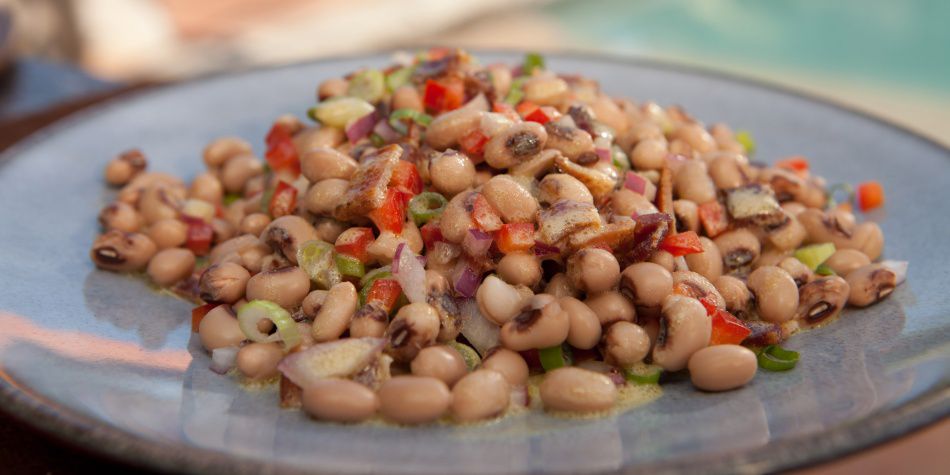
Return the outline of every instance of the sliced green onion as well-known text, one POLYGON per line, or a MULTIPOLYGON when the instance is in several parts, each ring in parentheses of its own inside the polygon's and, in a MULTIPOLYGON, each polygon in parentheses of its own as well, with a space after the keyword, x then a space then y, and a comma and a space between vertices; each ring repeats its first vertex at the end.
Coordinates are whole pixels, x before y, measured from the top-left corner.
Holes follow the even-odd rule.
POLYGON ((364 99, 353 97, 343 96, 345 97, 335 97, 324 101, 308 111, 308 115, 315 120, 325 125, 343 129, 354 120, 361 118, 374 111, 375 107, 364 99))
POLYGON ((392 112, 388 120, 391 127, 402 135, 406 135, 408 132, 408 128, 404 121, 404 120, 408 120, 427 127, 431 122, 433 118, 429 115, 413 109, 404 108, 402 109, 398 109, 392 112))
POLYGON ((335 261, 337 269, 341 275, 359 278, 363 277, 365 274, 365 269, 364 264, 357 259, 351 256, 343 254, 335 254, 335 261))
POLYGON ((836 249, 834 243, 829 243, 814 244, 797 249, 793 256, 807 266, 810 270, 815 271, 819 265, 824 262, 835 253, 836 249))
POLYGON ((478 367, 481 362, 481 358, 475 349, 469 346, 453 340, 445 344, 459 352, 463 359, 469 371, 473 371, 478 367))
POLYGON ((275 192, 276 187, 272 186, 267 186, 264 190, 261 197, 260 208, 260 212, 269 216, 270 212, 269 206, 275 192))
POLYGON ((829 187, 826 208, 829 209, 836 207, 840 203, 854 203, 855 193, 854 189, 851 184, 843 183, 839 183, 829 187))
POLYGON ((370 140, 374 147, 382 147, 386 142, 384 138, 375 132, 370 135, 370 140))
POLYGON ((738 130, 735 135, 735 139, 742 145, 745 150, 747 155, 753 155, 756 149, 756 143, 750 132, 746 130, 738 130))
POLYGON ((562 345, 552 347, 539 349, 539 357, 541 364, 545 371, 551 371, 571 364, 571 354, 569 348, 566 352, 562 345))
POLYGON ((534 52, 530 52, 525 55, 522 67, 522 71, 524 75, 529 76, 536 70, 545 68, 545 59, 541 54, 534 52))
POLYGON ((294 348, 302 341, 296 323, 292 318, 289 312, 275 303, 264 300, 253 300, 240 307, 237 316, 240 328, 248 339, 255 342, 267 342, 282 341, 286 350, 294 348), (265 319, 272 321, 277 329, 276 333, 267 336, 259 330, 258 323, 265 319))
POLYGON ((349 81, 347 92, 348 96, 360 98, 370 103, 375 103, 380 101, 386 93, 385 77, 381 71, 374 69, 365 69, 353 75, 349 81))
POLYGON ((777 345, 770 345, 759 352, 757 357, 759 366, 765 370, 778 372, 791 370, 796 366, 800 356, 798 352, 784 349, 777 345))
POLYGON ((643 385, 654 384, 658 384, 661 375, 663 371, 662 367, 641 362, 624 369, 624 375, 626 380, 633 383, 643 385))
POLYGON ((408 83, 415 69, 414 67, 408 66, 393 71, 386 76, 386 85, 391 93, 400 87, 408 83))
POLYGON ((335 263, 334 255, 335 255, 334 247, 330 244, 319 240, 310 240, 301 245, 297 252, 297 256, 298 266, 305 270, 315 284, 320 288, 327 289, 340 282, 342 279, 335 263))
POLYGON ((524 77, 517 77, 512 82, 509 91, 504 100, 505 103, 514 106, 521 102, 525 95, 523 89, 524 83, 527 79, 524 77))
POLYGON ((227 193, 223 198, 223 205, 228 206, 232 204, 243 197, 238 193, 227 193))
POLYGON ((440 216, 444 210, 447 204, 447 199, 440 194, 435 192, 422 192, 411 199, 408 206, 410 214, 418 227, 431 220, 440 216))
POLYGON ((613 166, 622 174, 630 169, 631 167, 628 155, 625 153, 621 147, 617 145, 613 145, 611 149, 611 153, 612 161, 613 166))
POLYGON ((816 274, 823 276, 829 276, 836 275, 836 273, 829 267, 825 264, 820 264, 815 270, 816 274))

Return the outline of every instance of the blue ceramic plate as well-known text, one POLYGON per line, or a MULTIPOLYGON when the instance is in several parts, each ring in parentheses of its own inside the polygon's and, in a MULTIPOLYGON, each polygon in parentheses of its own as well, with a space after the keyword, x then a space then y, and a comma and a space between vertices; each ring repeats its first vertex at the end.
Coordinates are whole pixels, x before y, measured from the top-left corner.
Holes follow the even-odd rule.
MULTIPOLYGON (((810 156, 815 170, 833 182, 879 179, 888 193, 887 209, 867 216, 880 222, 887 238, 886 257, 911 261, 908 282, 883 303, 862 311, 850 310, 830 326, 791 338, 787 345, 803 354, 797 369, 783 374, 762 372, 744 389, 715 395, 696 392, 684 378, 667 384, 659 401, 601 420, 563 420, 536 413, 486 426, 402 428, 375 425, 340 426, 310 421, 299 412, 278 409, 276 390, 246 391, 208 370, 208 359, 190 335, 189 304, 152 292, 142 280, 95 270, 86 255, 97 230, 96 214, 113 194, 102 186, 102 166, 123 148, 140 147, 149 155, 152 169, 190 177, 199 172, 201 147, 214 136, 237 134, 256 144, 259 153, 271 119, 287 111, 304 114, 319 81, 364 66, 386 64, 386 56, 343 59, 223 76, 169 87, 98 107, 39 134, 4 155, 0 167, 0 269, 0 407, 51 434, 88 449, 155 468, 179 471, 266 472, 537 473, 663 472, 667 471, 752 472, 800 466, 835 457, 898 436, 950 413, 948 349, 950 345, 950 282, 947 191, 950 180, 950 153, 932 142, 868 117, 773 88, 719 75, 654 64, 584 56, 552 55, 548 64, 557 71, 582 73, 597 79, 610 94, 681 104, 705 122, 723 121, 751 131, 759 143, 758 159, 769 161, 795 153, 810 156)), ((494 54, 484 59, 516 61, 516 54, 494 54)))

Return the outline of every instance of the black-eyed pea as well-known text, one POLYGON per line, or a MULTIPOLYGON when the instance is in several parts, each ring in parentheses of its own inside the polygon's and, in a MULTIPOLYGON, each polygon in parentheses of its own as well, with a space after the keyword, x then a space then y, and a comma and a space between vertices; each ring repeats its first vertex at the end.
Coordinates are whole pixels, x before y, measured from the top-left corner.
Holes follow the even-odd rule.
POLYGON ((332 148, 324 147, 319 147, 306 152, 300 157, 301 172, 311 183, 315 183, 328 179, 334 178, 348 180, 356 171, 359 166, 356 160, 332 148))
POLYGON ((783 225, 775 229, 770 230, 768 234, 768 240, 776 249, 783 250, 793 250, 799 247, 804 241, 807 235, 806 231, 796 217, 786 212, 788 219, 783 225))
POLYGON ((356 310, 350 323, 349 330, 349 336, 352 338, 361 338, 365 337, 382 338, 384 335, 389 322, 388 316, 389 312, 379 302, 369 302, 356 310))
POLYGON ((620 283, 620 292, 632 300, 635 305, 645 307, 659 307, 667 296, 672 292, 673 278, 669 270, 658 264, 650 262, 643 262, 630 265, 622 272, 620 283))
POLYGON ((509 284, 517 286, 521 285, 532 288, 540 282, 542 275, 542 271, 540 263, 533 253, 519 252, 513 252, 506 255, 500 259, 496 270, 499 277, 509 284))
POLYGON ((649 262, 659 265, 665 269, 669 272, 673 272, 675 269, 675 257, 667 251, 661 250, 656 250, 650 258, 649 262))
POLYGON ((236 263, 228 262, 223 262, 218 264, 213 264, 204 271, 199 279, 199 297, 206 302, 225 303, 233 303, 244 297, 247 282, 250 278, 249 272, 242 266, 236 263))
POLYGON ((529 374, 529 368, 523 357, 517 352, 501 347, 496 347, 488 352, 486 356, 483 360, 479 368, 493 370, 501 373, 512 386, 521 386, 526 384, 529 374))
POLYGON ((264 171, 262 163, 254 156, 250 154, 240 154, 228 159, 223 165, 220 172, 220 180, 226 192, 231 193, 238 193, 243 191, 246 184, 253 178, 262 175, 264 171))
POLYGON ((166 287, 182 280, 190 276, 195 266, 196 258, 193 252, 188 249, 178 248, 172 248, 159 251, 152 257, 147 266, 146 272, 152 281, 158 285, 166 287))
POLYGON ((437 311, 431 305, 421 302, 415 302, 401 308, 386 329, 385 336, 388 340, 387 351, 396 360, 402 362, 410 362, 418 354, 420 350, 434 343, 439 333, 441 322, 437 311))
POLYGON ((642 195, 631 190, 625 188, 612 192, 610 202, 615 215, 630 217, 635 214, 639 215, 655 213, 658 211, 654 204, 642 195))
POLYGON ((247 338, 240 327, 237 319, 233 311, 229 305, 219 305, 207 313, 201 320, 198 326, 198 333, 202 346, 209 352, 219 348, 237 346, 247 338))
POLYGON ((565 273, 558 273, 553 276, 549 280, 544 290, 544 293, 560 298, 561 297, 577 297, 579 294, 578 290, 574 288, 570 282, 570 280, 565 273))
POLYGON ((632 365, 641 361, 649 354, 651 346, 651 339, 645 330, 632 322, 619 321, 609 326, 604 334, 603 351, 606 362, 624 367, 632 365))
POLYGON ((293 215, 286 215, 273 220, 260 235, 261 240, 268 246, 293 264, 297 264, 297 252, 300 246, 307 242, 318 238, 315 228, 303 218, 293 215))
POLYGON ((426 129, 425 140, 432 148, 441 151, 458 144, 459 139, 480 125, 482 117, 485 113, 481 111, 465 108, 462 108, 441 114, 434 118, 426 129))
POLYGON ((675 174, 673 182, 675 191, 681 199, 686 199, 692 201, 697 204, 702 204, 716 200, 716 188, 708 174, 707 165, 702 160, 692 159, 683 163, 675 174))
POLYGON ((748 160, 742 155, 738 153, 718 152, 709 161, 708 171, 716 187, 721 190, 727 190, 739 187, 747 184, 749 180, 748 165, 748 160))
POLYGON ((698 273, 690 271, 676 271, 672 273, 673 279, 673 294, 678 294, 698 299, 709 298, 718 307, 724 307, 725 303, 723 298, 713 284, 707 279, 698 273))
POLYGON ((130 233, 117 230, 111 230, 99 236, 94 242, 89 256, 98 268, 115 271, 131 271, 142 270, 157 251, 156 246, 149 237, 144 234, 135 232, 130 233))
POLYGON ((553 297, 541 294, 533 298, 538 301, 542 301, 539 297, 551 297, 551 301, 538 309, 539 305, 533 304, 532 308, 504 324, 500 332, 500 340, 503 346, 514 351, 520 351, 552 347, 563 343, 567 338, 569 332, 570 324, 568 315, 553 297))
POLYGON ((509 126, 503 131, 494 135, 486 144, 484 153, 485 161, 495 169, 505 169, 526 161, 539 153, 544 147, 547 140, 547 133, 542 125, 535 122, 519 122, 509 126))
POLYGON ((114 229, 125 232, 134 232, 139 231, 143 223, 143 218, 133 206, 123 202, 115 202, 108 205, 102 209, 98 217, 100 224, 104 230, 114 229))
POLYGON ((544 125, 548 138, 546 145, 547 148, 556 150, 560 152, 565 156, 573 160, 577 159, 580 155, 594 150, 594 144, 591 136, 588 132, 576 127, 568 126, 552 121, 544 125))
POLYGON ((630 322, 634 321, 636 314, 635 308, 631 301, 620 293, 615 291, 608 291, 597 294, 589 295, 584 302, 596 315, 602 326, 607 326, 618 321, 626 321, 630 322))
POLYGON ((805 328, 817 326, 836 317, 848 301, 850 293, 850 286, 846 280, 838 276, 828 276, 815 279, 799 288, 799 303, 796 317, 798 325, 805 328))
POLYGON ((884 263, 866 265, 854 270, 847 275, 846 280, 850 288, 848 304, 859 307, 865 307, 881 300, 891 294, 894 290, 904 279, 906 275, 906 264, 902 263, 903 267, 902 271, 884 263), (898 274, 903 271, 903 275, 898 274))
POLYGON ((723 274, 723 258, 717 245, 707 237, 704 236, 699 238, 702 245, 703 251, 699 253, 688 254, 684 257, 690 270, 699 274, 711 281, 713 281, 723 274))
POLYGON ((329 217, 318 217, 314 222, 313 226, 316 233, 317 239, 330 243, 335 242, 338 237, 347 229, 348 225, 333 218, 329 217))
POLYGON ((734 314, 739 314, 745 311, 751 299, 751 294, 745 282, 733 276, 723 275, 714 280, 713 283, 723 298, 726 310, 734 314))
POLYGON ((596 346, 600 340, 602 333, 602 328, 599 320, 594 312, 585 304, 576 298, 569 296, 562 296, 558 298, 558 303, 568 315, 569 319, 569 329, 567 338, 567 342, 573 347, 580 349, 590 349, 596 346))
POLYGON ((310 290, 310 278, 304 270, 295 266, 289 266, 257 273, 248 280, 246 286, 246 299, 251 300, 261 299, 273 302, 288 310, 292 310, 299 306, 310 290))
POLYGON ((424 112, 424 106, 418 90, 413 85, 404 85, 393 91, 392 100, 392 110, 405 109, 414 110, 420 112, 424 112))
POLYGON ((783 323, 793 318, 798 307, 799 299, 798 287, 793 279, 787 272, 776 266, 763 266, 753 271, 748 277, 747 285, 755 299, 756 307, 761 318, 767 322, 776 323, 783 323))
POLYGON ((461 422, 471 422, 494 418, 503 414, 509 405, 511 394, 511 386, 503 374, 489 369, 479 369, 462 377, 455 385, 452 390, 451 412, 455 420, 461 422))
POLYGON ((872 261, 878 259, 883 251, 884 241, 884 237, 880 226, 876 223, 870 221, 866 221, 856 226, 853 237, 855 243, 855 247, 866 255, 872 261))
POLYGON ((730 270, 739 268, 752 263, 758 258, 761 252, 761 244, 757 236, 750 230, 746 228, 739 228, 721 234, 715 238, 714 242, 719 249, 725 268, 730 270))
POLYGON ((114 186, 123 186, 130 182, 137 172, 132 164, 127 161, 118 158, 114 158, 107 163, 104 172, 105 179, 108 184, 114 186))
POLYGON ((252 153, 252 148, 251 144, 241 138, 233 137, 223 137, 213 141, 206 146, 203 152, 203 159, 206 165, 210 169, 216 169, 221 166, 232 157, 239 155, 252 153))
POLYGON ((413 375, 434 377, 442 381, 451 388, 468 373, 467 365, 459 352, 453 348, 445 345, 436 345, 423 348, 412 361, 410 367, 413 375))
POLYGON ((151 224, 162 219, 177 218, 183 206, 186 193, 184 189, 176 186, 169 186, 161 184, 157 184, 144 190, 138 203, 138 209, 146 223, 151 224))
POLYGON ((262 343, 252 342, 242 347, 238 352, 236 358, 236 365, 239 371, 248 379, 252 381, 265 381, 274 378, 279 374, 278 369, 278 364, 284 356, 284 352, 280 345, 276 343, 262 343))
POLYGON ((312 335, 315 341, 324 342, 338 339, 348 328, 359 303, 355 286, 349 282, 342 282, 332 286, 329 290, 324 302, 314 319, 312 329, 312 335))
POLYGON ((317 215, 331 216, 334 210, 349 187, 348 180, 340 178, 328 178, 315 183, 310 187, 305 195, 303 203, 306 210, 317 215))
POLYGON ((456 195, 448 202, 440 218, 440 228, 445 239, 452 243, 460 244, 468 233, 475 225, 471 215, 467 208, 474 202, 476 196, 476 192, 464 192, 456 195))
POLYGON ((673 135, 674 138, 682 140, 689 144, 690 147, 700 153, 707 153, 715 150, 718 148, 716 143, 712 136, 698 123, 686 123, 677 128, 673 135))
POLYGON ((506 175, 496 175, 482 186, 481 192, 487 201, 499 214, 505 222, 533 222, 536 218, 539 209, 538 200, 526 189, 510 176, 506 175))
POLYGON ((538 105, 558 105, 563 98, 568 92, 568 84, 562 79, 555 76, 537 76, 529 79, 524 83, 523 88, 526 100, 538 105))
POLYGON ((567 275, 573 287, 577 289, 591 294, 606 291, 615 287, 620 279, 620 268, 616 257, 609 251, 599 248, 584 248, 575 253, 567 260, 567 275))
POLYGON ((593 204, 593 197, 588 188, 579 180, 568 174, 555 173, 546 175, 540 182, 538 200, 542 203, 551 205, 562 199, 566 199, 593 204))
POLYGON ((224 188, 221 182, 214 173, 206 172, 199 175, 192 181, 189 192, 189 198, 198 199, 214 204, 221 203, 224 195, 224 188))
POLYGON ((725 391, 742 387, 753 379, 757 371, 757 362, 756 355, 749 349, 739 345, 724 344, 706 347, 695 352, 689 359, 688 367, 693 385, 702 390, 709 391, 725 391))
POLYGON ((304 387, 301 397, 302 406, 305 412, 318 419, 336 422, 350 423, 361 422, 374 416, 380 407, 380 399, 374 391, 366 386, 351 380, 330 378, 321 380, 304 387))
POLYGON ((652 352, 653 362, 668 371, 678 371, 686 367, 690 357, 697 351, 708 346, 711 334, 711 322, 703 305, 696 299, 679 295, 671 295, 664 300, 661 312, 659 332, 652 352))
POLYGON ((860 251, 855 249, 838 249, 823 263, 836 274, 845 278, 851 272, 856 269, 870 264, 871 262, 867 255, 860 251))
POLYGON ((575 367, 562 367, 547 373, 539 388, 540 397, 545 409, 553 411, 585 413, 605 411, 613 407, 617 399, 617 388, 608 376, 600 373, 575 367))
POLYGON ((264 213, 253 213, 247 215, 241 219, 238 230, 242 234, 251 234, 257 236, 261 234, 266 227, 270 224, 271 220, 270 216, 264 213))
POLYGON ((306 128, 293 136, 293 142, 297 150, 299 155, 311 150, 321 147, 327 147, 331 148, 336 147, 343 143, 346 139, 344 131, 340 128, 328 126, 314 126, 316 127, 306 128))
POLYGON ((379 411, 382 416, 391 421, 402 424, 420 424, 432 422, 438 419, 448 410, 451 403, 452 395, 447 385, 439 379, 419 376, 395 376, 383 382, 377 393, 380 401, 379 411))
POLYGON ((318 101, 323 101, 332 98, 346 95, 349 85, 348 80, 341 78, 330 78, 320 83, 317 90, 317 97, 318 101))
POLYGON ((473 162, 465 154, 452 150, 447 150, 431 159, 429 166, 429 173, 433 187, 442 194, 451 197, 474 186, 476 172, 473 162))
POLYGON ((807 266, 797 259, 793 257, 788 257, 779 262, 778 267, 787 272, 793 279, 797 286, 801 287, 811 281, 815 275, 807 266))
POLYGON ((673 201, 673 211, 675 219, 677 232, 683 232, 690 231, 699 232, 698 206, 694 202, 683 199, 673 201))
POLYGON ((666 157, 668 153, 668 145, 666 140, 662 136, 655 138, 649 138, 639 141, 631 151, 630 157, 633 167, 638 170, 657 170, 662 169, 666 162, 666 157))
POLYGON ((188 225, 182 221, 176 218, 166 218, 153 223, 148 227, 147 234, 159 249, 178 247, 184 244, 187 240, 188 225))

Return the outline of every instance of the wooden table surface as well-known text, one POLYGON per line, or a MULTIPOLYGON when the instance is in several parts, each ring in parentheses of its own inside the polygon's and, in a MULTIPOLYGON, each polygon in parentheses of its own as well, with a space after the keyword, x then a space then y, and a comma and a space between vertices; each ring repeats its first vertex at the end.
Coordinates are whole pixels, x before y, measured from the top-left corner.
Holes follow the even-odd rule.
MULTIPOLYGON (((796 472, 800 475, 893 474, 950 474, 950 419, 944 419, 904 437, 839 460, 796 472)), ((0 473, 23 474, 80 474, 95 471, 128 471, 133 468, 119 462, 104 459, 57 442, 0 412, 0 473)), ((95 93, 80 96, 25 115, 0 120, 0 152, 40 128, 83 108, 149 85, 100 87, 95 93)), ((11 82, 0 75, 0 98, 26 92, 5 90, 11 82)), ((44 94, 42 90, 33 90, 29 94, 44 94)), ((0 118, 2 116, 4 101, 0 101, 0 118)))

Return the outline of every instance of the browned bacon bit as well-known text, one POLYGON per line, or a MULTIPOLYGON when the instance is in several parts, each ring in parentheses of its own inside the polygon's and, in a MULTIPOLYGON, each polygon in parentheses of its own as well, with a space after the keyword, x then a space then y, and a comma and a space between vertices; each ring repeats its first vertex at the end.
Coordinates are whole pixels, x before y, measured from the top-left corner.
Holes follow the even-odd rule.
POLYGON ((665 237, 668 235, 672 218, 667 213, 651 213, 635 217, 636 227, 633 239, 621 249, 618 249, 618 255, 621 259, 621 265, 626 265, 647 260, 651 257, 665 237))

